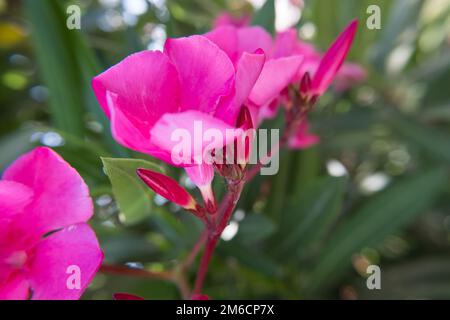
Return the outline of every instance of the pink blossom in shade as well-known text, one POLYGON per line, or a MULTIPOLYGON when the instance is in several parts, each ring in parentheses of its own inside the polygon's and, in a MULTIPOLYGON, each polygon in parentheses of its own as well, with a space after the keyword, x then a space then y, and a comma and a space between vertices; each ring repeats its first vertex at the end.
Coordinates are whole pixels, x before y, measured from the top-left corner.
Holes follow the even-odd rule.
POLYGON ((270 34, 266 32, 263 28, 256 26, 237 28, 233 26, 223 26, 214 29, 204 35, 209 39, 215 43, 228 55, 235 66, 243 55, 261 50, 266 54, 266 61, 259 77, 254 85, 251 89, 247 99, 243 101, 250 108, 256 128, 261 121, 259 114, 259 110, 264 106, 268 105, 278 97, 282 91, 292 82, 300 67, 304 57, 300 55, 280 56, 274 55, 275 51, 274 42, 270 34))
MULTIPOLYGON (((194 121, 201 121, 204 128, 214 128, 220 130, 226 137, 225 130, 234 127, 239 110, 259 76, 266 58, 262 52, 253 52, 244 55, 233 64, 228 55, 215 44, 203 36, 192 36, 187 38, 169 39, 165 45, 164 52, 144 51, 131 55, 116 65, 92 79, 92 86, 99 103, 110 120, 112 133, 117 141, 128 148, 154 156, 172 165, 187 167, 198 163, 193 160, 205 154, 206 145, 202 144, 200 148, 194 149, 191 158, 179 163, 173 159, 171 152, 175 143, 171 135, 176 128, 184 128, 193 135, 194 121)), ((217 141, 218 145, 209 147, 224 147, 228 140, 217 141)))
POLYGON ((345 63, 341 68, 337 74, 335 80, 334 89, 339 92, 345 91, 347 90, 356 84, 363 82, 367 77, 367 71, 361 66, 357 64, 353 63, 345 63))
POLYGON ((296 133, 289 139, 288 144, 289 149, 295 150, 300 149, 306 149, 310 147, 319 143, 320 138, 316 135, 309 133, 309 125, 307 121, 307 119, 304 119, 299 126, 296 133))
POLYGON ((247 15, 237 16, 235 16, 227 12, 222 12, 214 19, 213 23, 213 27, 215 28, 229 25, 237 27, 242 27, 246 26, 250 24, 251 16, 247 15))
POLYGON ((87 186, 77 172, 57 154, 49 148, 39 147, 17 159, 4 173, 0 185, 0 299, 79 299, 99 268, 102 260, 103 256, 94 232, 86 223, 93 214, 93 206, 87 186), (77 267, 80 275, 80 286, 69 286, 68 281, 72 267, 77 267))

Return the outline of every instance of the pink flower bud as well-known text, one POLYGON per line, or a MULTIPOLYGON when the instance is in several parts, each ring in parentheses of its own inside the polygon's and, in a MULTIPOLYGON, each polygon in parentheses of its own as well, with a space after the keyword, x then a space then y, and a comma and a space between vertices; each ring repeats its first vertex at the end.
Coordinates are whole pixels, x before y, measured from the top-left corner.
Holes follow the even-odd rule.
POLYGON ((248 163, 250 155, 255 134, 253 121, 252 120, 251 114, 248 108, 246 106, 242 107, 237 120, 237 128, 244 130, 244 134, 239 137, 240 140, 235 142, 236 143, 235 150, 235 156, 237 160, 237 164, 241 165, 243 168, 248 163))
POLYGON ((137 173, 144 183, 148 186, 155 192, 170 201, 171 201, 188 210, 196 210, 197 204, 193 197, 182 187, 173 179, 165 175, 148 169, 138 168, 137 173))
POLYGON ((358 20, 353 20, 332 44, 323 57, 312 81, 311 92, 314 95, 322 95, 328 88, 333 81, 337 73, 341 67, 349 51, 355 36, 357 30, 358 20))
POLYGON ((309 72, 306 72, 303 77, 300 84, 300 93, 302 94, 306 94, 310 91, 311 87, 311 78, 309 72))
POLYGON ((116 300, 144 300, 144 298, 134 295, 126 293, 117 293, 113 294, 113 299, 116 300))

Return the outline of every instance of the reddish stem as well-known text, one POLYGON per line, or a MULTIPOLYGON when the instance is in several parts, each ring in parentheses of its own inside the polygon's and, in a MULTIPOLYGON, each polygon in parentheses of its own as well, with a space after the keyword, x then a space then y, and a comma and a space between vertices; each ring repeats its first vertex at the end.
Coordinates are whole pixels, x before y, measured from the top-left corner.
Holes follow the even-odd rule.
POLYGON ((206 245, 202 258, 195 282, 195 286, 194 289, 193 294, 200 294, 203 286, 204 281, 209 265, 211 258, 216 246, 219 237, 215 236, 209 236, 206 245))

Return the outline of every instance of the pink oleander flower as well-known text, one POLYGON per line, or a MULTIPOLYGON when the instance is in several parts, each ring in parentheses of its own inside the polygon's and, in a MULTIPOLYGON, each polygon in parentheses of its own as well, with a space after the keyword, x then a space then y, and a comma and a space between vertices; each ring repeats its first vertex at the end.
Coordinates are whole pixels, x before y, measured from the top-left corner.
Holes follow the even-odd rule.
MULTIPOLYGON (((201 121, 204 130, 215 128, 226 136, 225 131, 234 128, 240 108, 261 71, 265 58, 263 53, 248 53, 240 59, 236 68, 224 52, 206 38, 201 36, 193 36, 185 38, 168 39, 163 52, 155 51, 144 51, 130 55, 122 61, 94 78, 92 84, 96 96, 106 115, 110 118, 112 134, 119 143, 131 149, 154 156, 172 165, 185 167, 195 165, 194 159, 205 153, 206 144, 192 150, 191 157, 185 161, 180 162, 173 158, 172 150, 177 144, 170 135, 175 129, 184 128, 194 136, 194 125, 196 121, 201 121)), ((209 148, 220 148, 231 141, 223 139, 208 145, 209 148)))
POLYGON ((192 36, 187 38, 169 39, 165 45, 164 52, 152 51, 144 51, 131 55, 93 79, 92 84, 96 96, 106 115, 110 118, 112 134, 119 143, 131 149, 154 156, 172 165, 188 167, 187 173, 191 179, 201 190, 206 202, 211 205, 215 204, 210 187, 214 171, 211 164, 203 165, 202 161, 205 154, 212 150, 220 149, 233 141, 236 137, 225 134, 227 130, 233 130, 241 107, 249 95, 263 68, 265 56, 261 50, 244 53, 232 62, 225 52, 204 36, 192 36), (199 147, 193 142, 189 159, 174 157, 173 151, 177 146, 178 142, 171 138, 176 129, 183 129, 190 133, 190 137, 196 137, 195 125, 199 122, 204 130, 215 129, 221 133, 222 139, 215 139, 211 142, 202 142, 199 147))
POLYGON ((4 173, 0 185, 0 299, 79 299, 99 268, 104 256, 94 233, 87 223, 93 213, 93 205, 88 188, 78 173, 56 153, 49 148, 39 147, 17 159, 4 173), (71 278, 72 272, 75 276, 79 271, 79 279, 71 278))
POLYGON ((266 60, 262 71, 258 79, 254 85, 245 103, 250 109, 255 126, 258 127, 261 122, 266 116, 266 111, 288 85, 294 81, 303 60, 302 54, 293 54, 282 56, 276 54, 277 50, 276 45, 270 34, 261 27, 255 26, 238 28, 233 26, 223 26, 214 29, 204 35, 209 39, 218 45, 229 57, 235 66, 242 55, 251 52, 261 49, 266 53, 266 60))
POLYGON ((213 23, 213 27, 215 28, 223 26, 227 26, 229 25, 237 27, 242 27, 246 26, 250 24, 251 16, 249 15, 235 16, 227 12, 222 12, 214 19, 213 23))

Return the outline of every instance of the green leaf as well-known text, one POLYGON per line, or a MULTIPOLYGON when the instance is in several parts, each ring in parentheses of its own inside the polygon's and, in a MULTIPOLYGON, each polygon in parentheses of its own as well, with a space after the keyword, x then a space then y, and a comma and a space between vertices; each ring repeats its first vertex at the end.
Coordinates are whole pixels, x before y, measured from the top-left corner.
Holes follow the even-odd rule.
POLYGON ((425 151, 427 156, 431 156, 435 159, 447 162, 450 162, 450 135, 446 132, 437 130, 420 124, 411 119, 406 118, 399 115, 390 118, 392 122, 392 128, 405 137, 408 142, 413 142, 425 151))
POLYGON ((433 169, 408 178, 405 180, 393 185, 367 202, 352 216, 339 227, 327 242, 327 246, 323 249, 321 257, 316 264, 310 279, 308 292, 313 293, 323 288, 323 284, 332 285, 351 264, 351 256, 366 246, 374 245, 390 234, 406 226, 420 214, 424 213, 433 203, 445 187, 448 176, 445 169, 433 169))
POLYGON ((273 261, 262 252, 257 252, 254 248, 245 246, 233 239, 233 241, 227 242, 222 242, 218 248, 218 250, 221 255, 233 257, 243 265, 255 271, 270 277, 276 277, 279 273, 278 267, 274 261, 273 261))
POLYGON ((84 111, 81 90, 81 76, 74 57, 76 48, 71 45, 70 41, 71 37, 70 32, 65 23, 65 16, 63 11, 57 1, 40 1, 28 0, 24 2, 26 11, 30 24, 30 30, 32 30, 32 38, 37 59, 39 63, 39 70, 47 87, 49 88, 50 94, 49 106, 53 124, 59 129, 74 135, 82 137, 84 134, 84 128, 83 117, 84 111))
POLYGON ((53 125, 57 128, 74 136, 83 137, 85 130, 83 116, 85 112, 90 111, 103 126, 102 139, 113 153, 120 156, 128 156, 128 151, 116 143, 111 136, 109 128, 109 121, 96 101, 90 84, 92 77, 101 72, 103 68, 96 58, 91 48, 87 45, 83 35, 79 30, 69 30, 66 25, 66 16, 64 4, 49 0, 43 1, 26 0, 25 7, 31 26, 33 43, 39 65, 39 69, 43 79, 50 92, 49 107, 53 125))
POLYGON ((128 225, 134 224, 149 216, 152 210, 153 203, 152 199, 153 193, 145 184, 141 182, 136 173, 136 168, 145 168, 164 173, 163 168, 151 162, 143 160, 137 159, 111 158, 102 158, 105 171, 109 178, 112 186, 113 193, 124 218, 124 223, 128 225))
POLYGON ((283 151, 280 153, 279 170, 275 176, 271 177, 271 187, 266 206, 265 211, 275 222, 279 221, 282 211, 284 205, 286 201, 288 190, 291 171, 290 167, 292 162, 293 154, 283 151))
POLYGON ((252 213, 247 215, 239 224, 239 230, 237 235, 236 240, 246 244, 252 244, 264 239, 271 235, 275 231, 275 226, 271 220, 265 216, 261 214, 256 214, 252 213))
POLYGON ((381 38, 373 49, 372 52, 372 59, 379 71, 384 70, 386 58, 398 44, 400 35, 409 28, 413 29, 416 28, 417 22, 422 6, 424 2, 419 0, 399 0, 394 3, 390 11, 387 23, 383 26, 381 38))
POLYGON ((320 244, 332 224, 336 221, 341 209, 344 187, 346 182, 345 178, 326 177, 317 181, 303 191, 301 195, 286 206, 284 210, 280 227, 277 238, 277 253, 278 257, 286 259, 293 259, 305 254, 313 248, 320 244))
POLYGON ((321 167, 321 161, 319 155, 318 148, 315 146, 304 150, 294 151, 293 154, 293 158, 291 168, 292 175, 290 175, 288 190, 290 198, 297 197, 302 194, 305 189, 318 178, 321 167))
POLYGON ((370 299, 386 300, 399 299, 438 299, 446 299, 450 294, 450 261, 445 254, 441 256, 428 256, 395 264, 382 269, 382 285, 381 290, 371 290, 367 288, 365 279, 358 278, 355 283, 358 293, 358 298, 363 300, 370 299))
POLYGON ((252 23, 254 25, 259 25, 263 27, 269 32, 273 34, 275 31, 275 5, 274 0, 267 0, 263 7, 257 11, 254 15, 254 17, 252 23))

